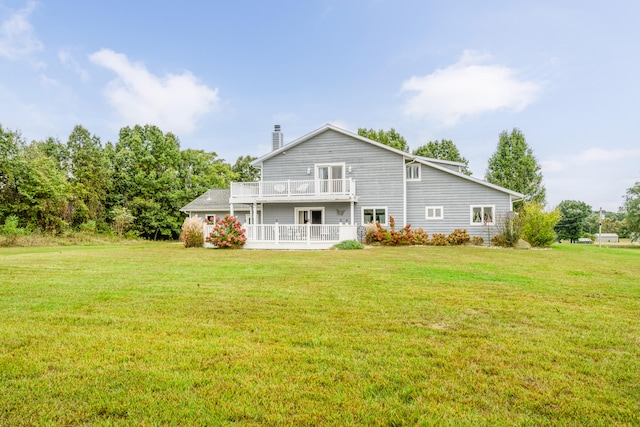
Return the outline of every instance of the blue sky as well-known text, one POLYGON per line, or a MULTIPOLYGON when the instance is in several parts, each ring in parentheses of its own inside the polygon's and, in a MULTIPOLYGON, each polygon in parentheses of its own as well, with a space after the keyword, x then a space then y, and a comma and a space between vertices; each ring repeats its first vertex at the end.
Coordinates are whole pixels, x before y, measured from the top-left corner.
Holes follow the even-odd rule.
POLYGON ((476 177, 483 177, 502 130, 522 129, 542 168, 550 208, 567 199, 582 200, 596 208, 617 211, 626 189, 640 179, 640 25, 640 1, 582 1, 331 1, 150 1, 0 0, 0 125, 19 131, 29 140, 56 137, 65 142, 74 126, 80 123, 104 142, 115 142, 121 126, 150 123, 179 136, 181 147, 213 151, 231 163, 241 154, 259 156, 268 153, 273 124, 281 124, 287 143, 329 122, 355 132, 358 127, 396 129, 414 149, 434 139, 453 139, 476 177))

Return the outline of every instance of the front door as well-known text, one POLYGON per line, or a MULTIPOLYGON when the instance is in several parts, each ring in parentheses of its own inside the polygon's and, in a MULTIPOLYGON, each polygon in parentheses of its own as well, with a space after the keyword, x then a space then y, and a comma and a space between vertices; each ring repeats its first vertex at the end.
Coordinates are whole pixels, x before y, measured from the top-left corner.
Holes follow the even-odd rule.
POLYGON ((297 224, 323 224, 323 208, 296 208, 297 213, 296 218, 297 224))

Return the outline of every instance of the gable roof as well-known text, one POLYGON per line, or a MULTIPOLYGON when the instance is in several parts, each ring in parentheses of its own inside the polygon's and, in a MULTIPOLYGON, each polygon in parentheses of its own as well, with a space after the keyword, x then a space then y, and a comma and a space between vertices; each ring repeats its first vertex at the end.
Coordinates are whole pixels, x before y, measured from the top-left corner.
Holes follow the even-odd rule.
POLYGON ((505 188, 471 176, 469 176, 463 173, 454 171, 448 168, 438 165, 431 161, 426 160, 426 158, 422 158, 416 155, 415 161, 441 171, 446 172, 459 177, 490 188, 509 194, 514 197, 514 201, 520 200, 524 198, 524 194, 505 188))
POLYGON ((331 124, 326 125, 299 138, 251 162, 252 166, 260 168, 263 162, 320 134, 328 130, 331 130, 372 145, 381 148, 397 155, 403 156, 406 160, 417 162, 436 169, 493 189, 509 194, 515 198, 515 201, 523 199, 525 195, 477 178, 475 178, 453 170, 441 165, 454 165, 464 167, 464 163, 450 161, 430 158, 414 155, 359 135, 335 126, 331 124))
MULTIPOLYGON (((230 189, 210 189, 180 209, 181 212, 205 212, 230 211, 230 206, 229 202, 230 194, 230 189)), ((243 204, 234 204, 234 210, 239 211, 250 211, 249 205, 243 204)))

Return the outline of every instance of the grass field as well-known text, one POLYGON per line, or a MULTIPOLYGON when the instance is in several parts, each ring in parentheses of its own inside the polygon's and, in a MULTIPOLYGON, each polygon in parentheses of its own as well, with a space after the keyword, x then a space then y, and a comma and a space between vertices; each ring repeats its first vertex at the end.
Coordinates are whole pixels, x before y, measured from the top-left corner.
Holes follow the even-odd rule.
POLYGON ((387 425, 640 425, 640 250, 563 244, 543 251, 494 250, 470 247, 427 247, 379 248, 357 251, 286 252, 185 249, 179 244, 142 244, 137 246, 0 248, 0 426, 38 425, 387 425))

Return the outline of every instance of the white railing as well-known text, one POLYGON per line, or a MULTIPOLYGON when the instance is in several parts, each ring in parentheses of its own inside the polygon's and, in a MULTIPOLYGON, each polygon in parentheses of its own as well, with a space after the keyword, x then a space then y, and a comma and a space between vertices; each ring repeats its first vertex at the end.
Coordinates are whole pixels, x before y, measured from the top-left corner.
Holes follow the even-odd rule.
POLYGON ((355 196, 355 181, 350 178, 348 179, 318 180, 294 180, 272 181, 248 182, 237 182, 231 183, 231 199, 236 198, 271 198, 275 199, 282 198, 307 198, 342 195, 345 196, 355 196))
POLYGON ((260 225, 245 225, 246 234, 248 241, 255 241, 279 243, 282 242, 338 242, 356 238, 356 227, 345 224, 343 225, 313 225, 309 224, 301 225, 279 224, 264 224, 260 225))
MULTIPOLYGON (((287 243, 305 243, 309 244, 320 243, 336 243, 346 240, 353 240, 357 239, 357 227, 346 224, 320 225, 306 224, 302 225, 284 224, 266 224, 252 225, 244 224, 245 234, 247 238, 247 243, 269 243, 275 245, 287 243)), ((208 236, 213 229, 214 224, 204 224, 204 235, 208 236)), ((205 242, 205 247, 212 247, 214 246, 205 242)))

